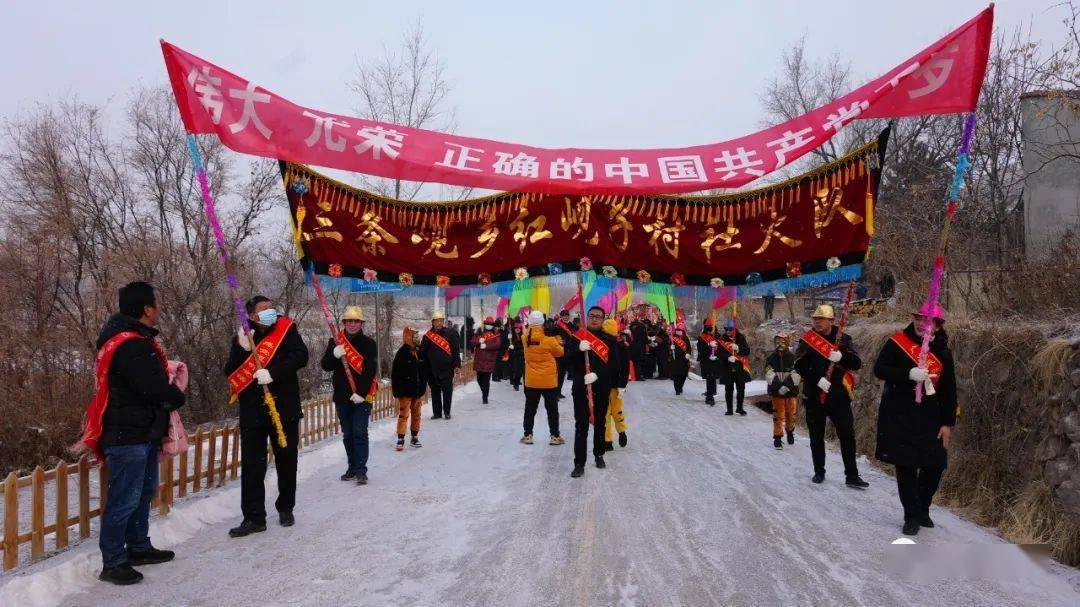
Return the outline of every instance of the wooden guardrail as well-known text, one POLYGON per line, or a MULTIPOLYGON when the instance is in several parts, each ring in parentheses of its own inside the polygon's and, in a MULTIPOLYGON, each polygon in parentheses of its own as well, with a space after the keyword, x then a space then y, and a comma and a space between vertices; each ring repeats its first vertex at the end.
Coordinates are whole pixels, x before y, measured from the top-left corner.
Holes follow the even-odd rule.
MULTIPOLYGON (((71 527, 77 526, 78 540, 90 537, 92 519, 100 517, 107 495, 107 468, 85 455, 73 463, 61 462, 49 471, 37 466, 30 475, 19 477, 12 471, 0 485, 0 495, 3 505, 3 533, 0 551, 3 555, 3 570, 11 570, 20 563, 20 546, 30 543, 30 562, 46 557, 46 538, 51 535, 53 547, 58 551, 69 547, 71 527), (23 531, 19 516, 21 491, 28 487, 30 491, 29 501, 30 513, 29 529, 23 531), (92 500, 92 477, 96 477, 99 496, 92 500), (50 503, 48 523, 46 517, 46 503, 50 503)), ((218 487, 238 478, 240 459, 238 423, 234 420, 220 425, 202 425, 189 435, 189 450, 172 457, 159 459, 159 483, 153 506, 163 515, 167 514, 177 498, 218 487)), ((299 448, 303 449, 340 433, 340 428, 332 400, 327 396, 303 403, 304 414, 299 433, 299 448)), ((387 386, 379 391, 373 404, 371 421, 398 415, 398 403, 387 386)), ((471 363, 465 363, 458 381, 465 384, 475 378, 471 363)))

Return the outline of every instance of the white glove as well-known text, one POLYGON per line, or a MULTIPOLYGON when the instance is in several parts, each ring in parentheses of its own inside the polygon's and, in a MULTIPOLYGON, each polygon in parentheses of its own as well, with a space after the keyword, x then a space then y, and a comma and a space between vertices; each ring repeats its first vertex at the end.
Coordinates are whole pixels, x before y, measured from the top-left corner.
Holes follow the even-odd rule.
POLYGON ((589 352, 592 348, 591 343, 587 341, 579 341, 579 350, 583 352, 589 352))
POLYGON ((790 377, 794 386, 799 386, 802 380, 801 375, 794 371, 790 372, 790 377))
POLYGON ((929 377, 929 372, 925 369, 916 366, 909 370, 909 379, 916 382, 925 382, 929 377))
POLYGON ((624 394, 626 389, 624 388, 618 388, 617 390, 618 392, 618 394, 621 398, 624 394))
POLYGON ((656 338, 654 337, 650 337, 649 340, 651 344, 655 345, 656 343, 656 338))
POLYGON ((630 329, 625 329, 624 328, 623 333, 629 336, 629 335, 633 335, 632 334, 630 329))
MULTIPOLYGON (((932 381, 929 377, 924 383, 924 393, 928 396, 932 396, 936 395, 936 389, 932 381)), ((935 377, 934 375, 930 377, 935 377)))
POLYGON ((739 348, 737 344, 732 344, 732 350, 734 353, 738 353, 739 352, 739 348))
POLYGON ((733 355, 728 357, 728 362, 733 363, 737 362, 737 358, 733 355))
POLYGON ((780 395, 786 395, 789 391, 789 389, 785 386, 781 386, 778 391, 780 395))
POLYGON ((336 358, 341 359, 345 354, 345 350, 344 346, 339 344, 335 346, 333 350, 333 354, 336 358))
POLYGON ((259 385, 266 385, 272 383, 273 380, 269 371, 265 369, 259 369, 255 372, 254 376, 256 380, 259 385))
POLYGON ((822 377, 817 383, 817 387, 823 392, 828 393, 831 388, 831 383, 827 378, 822 377))
POLYGON ((771 371, 766 372, 765 379, 767 383, 772 383, 772 382, 775 377, 775 372, 771 371))
POLYGON ((508 349, 512 350, 516 348, 515 347, 513 344, 509 344, 508 349))
POLYGON ((710 361, 714 361, 717 360, 717 356, 715 355, 710 355, 709 358, 710 361))
POLYGON ((685 357, 687 361, 691 361, 692 359, 692 358, 688 353, 685 357))
POLYGON ((479 343, 479 348, 482 349, 486 349, 486 342, 482 340, 479 343))
POLYGON ((238 342, 241 348, 249 352, 251 351, 251 348, 248 336, 244 331, 243 327, 238 329, 238 342))
POLYGON ((836 363, 840 362, 842 359, 842 353, 838 350, 834 350, 829 354, 828 358, 831 362, 836 363))
POLYGON ((359 394, 353 393, 350 397, 350 401, 355 404, 359 404, 363 402, 363 398, 359 394))
POLYGON ((584 381, 586 385, 590 385, 598 380, 597 374, 590 372, 584 376, 584 381))

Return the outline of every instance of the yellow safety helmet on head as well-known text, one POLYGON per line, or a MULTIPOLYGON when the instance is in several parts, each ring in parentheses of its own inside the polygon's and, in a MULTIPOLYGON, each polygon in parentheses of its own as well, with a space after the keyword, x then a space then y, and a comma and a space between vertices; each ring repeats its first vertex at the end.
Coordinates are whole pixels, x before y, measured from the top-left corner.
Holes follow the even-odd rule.
POLYGON ((341 319, 343 321, 365 321, 364 315, 362 309, 357 306, 348 306, 345 311, 341 319))
POLYGON ((816 309, 811 318, 819 318, 835 320, 834 309, 831 305, 827 304, 820 304, 816 309))

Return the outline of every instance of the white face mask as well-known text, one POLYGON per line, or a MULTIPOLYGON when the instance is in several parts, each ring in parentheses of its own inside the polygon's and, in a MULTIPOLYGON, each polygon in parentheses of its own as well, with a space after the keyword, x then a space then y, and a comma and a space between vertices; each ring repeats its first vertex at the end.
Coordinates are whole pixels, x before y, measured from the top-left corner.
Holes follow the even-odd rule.
POLYGON ((270 326, 275 323, 279 316, 275 308, 269 308, 258 312, 258 322, 265 326, 270 326))

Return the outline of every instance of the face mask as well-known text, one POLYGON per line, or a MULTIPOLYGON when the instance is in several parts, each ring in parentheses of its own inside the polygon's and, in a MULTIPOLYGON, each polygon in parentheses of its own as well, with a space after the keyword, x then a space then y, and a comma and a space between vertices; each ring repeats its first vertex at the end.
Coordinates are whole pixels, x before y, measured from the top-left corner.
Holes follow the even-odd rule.
POLYGON ((276 310, 271 308, 258 312, 258 322, 265 326, 270 326, 274 324, 278 318, 278 314, 276 310))

